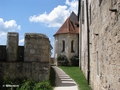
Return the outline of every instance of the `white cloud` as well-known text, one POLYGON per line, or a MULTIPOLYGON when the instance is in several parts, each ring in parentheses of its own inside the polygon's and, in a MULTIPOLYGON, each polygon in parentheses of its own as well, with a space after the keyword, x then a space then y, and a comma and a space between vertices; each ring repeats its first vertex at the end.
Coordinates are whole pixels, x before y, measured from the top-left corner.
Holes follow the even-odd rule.
POLYGON ((1 41, 0 42, 4 41, 2 42, 4 43, 0 43, 1 44, 5 44, 6 41, 5 40, 7 37, 7 32, 12 32, 16 30, 20 30, 21 28, 21 26, 19 24, 18 26, 15 20, 4 21, 1 17, 0 19, 0 35, 1 41))
POLYGON ((78 0, 73 0, 70 2, 69 0, 65 0, 67 1, 65 2, 68 6, 69 4, 69 9, 68 9, 70 12, 73 11, 77 14, 78 10, 78 0))
POLYGON ((30 16, 29 19, 30 22, 40 23, 38 22, 43 23, 48 27, 60 27, 62 24, 66 19, 67 17, 68 19, 68 17, 73 10, 77 15, 78 3, 78 1, 76 0, 72 0, 71 2, 68 0, 66 0, 65 5, 61 6, 63 5, 59 5, 52 10, 49 14, 46 12, 42 13, 44 14, 30 16))
POLYGON ((50 36, 49 39, 50 40, 51 40, 50 36))
POLYGON ((15 20, 5 21, 4 23, 4 21, 1 17, 0 19, 0 31, 4 32, 11 31, 20 30, 21 28, 21 26, 19 24, 18 26, 15 20))
POLYGON ((19 40, 19 44, 22 45, 24 44, 24 39, 20 39, 22 40, 19 40))

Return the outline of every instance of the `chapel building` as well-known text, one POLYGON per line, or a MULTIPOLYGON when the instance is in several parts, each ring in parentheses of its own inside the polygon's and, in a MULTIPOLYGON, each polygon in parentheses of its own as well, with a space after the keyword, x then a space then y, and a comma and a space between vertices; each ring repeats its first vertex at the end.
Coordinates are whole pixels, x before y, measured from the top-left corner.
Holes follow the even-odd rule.
POLYGON ((61 55, 65 55, 69 61, 70 63, 70 58, 73 56, 78 56, 79 54, 78 55, 79 51, 79 44, 78 46, 79 42, 79 30, 78 19, 75 13, 73 11, 71 14, 66 20, 56 33, 54 35, 54 41, 55 39, 54 44, 54 57, 56 65, 57 63, 57 58, 61 55))

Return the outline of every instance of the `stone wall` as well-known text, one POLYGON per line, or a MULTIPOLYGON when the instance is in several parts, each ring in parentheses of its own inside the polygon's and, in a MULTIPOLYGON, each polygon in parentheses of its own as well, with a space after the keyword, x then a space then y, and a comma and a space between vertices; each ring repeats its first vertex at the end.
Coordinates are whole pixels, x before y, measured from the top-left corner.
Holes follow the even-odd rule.
POLYGON ((51 57, 50 61, 50 65, 54 65, 55 64, 54 60, 55 59, 51 57))
POLYGON ((22 62, 24 61, 24 46, 18 46, 18 51, 17 55, 18 53, 17 57, 18 57, 17 61, 22 62))
POLYGON ((87 25, 87 20, 86 7, 86 3, 85 5, 86 1, 87 0, 81 0, 81 12, 80 16, 79 16, 81 20, 80 25, 80 36, 79 41, 80 39, 79 43, 80 41, 80 57, 79 55, 80 59, 80 60, 79 64, 82 71, 83 69, 83 72, 86 78, 87 78, 88 74, 88 37, 87 39, 88 34, 86 33, 88 32, 87 28, 88 30, 87 25), (84 6, 83 4, 84 2, 84 6))
POLYGON ((6 46, 2 45, 0 45, 0 61, 6 61, 6 46))
POLYGON ((24 79, 25 78, 37 81, 41 81, 48 80, 49 78, 49 63, 32 62, 6 62, 8 63, 4 62, 1 62, 0 65, 0 78, 6 78, 13 79, 13 80, 17 78, 18 78, 24 79))
POLYGON ((14 32, 8 32, 7 39, 6 52, 7 57, 7 61, 17 61, 17 57, 18 47, 18 33, 14 32))
POLYGON ((29 33, 25 34, 25 46, 18 46, 18 33, 13 32, 9 32, 8 35, 7 46, 0 46, 0 79, 2 80, 4 78, 16 79, 17 78, 24 78, 31 79, 37 81, 42 81, 47 80, 49 79, 50 67, 50 50, 51 48, 49 39, 46 35, 42 34, 34 33, 29 33), (6 56, 7 53, 7 58, 6 56))
MULTIPOLYGON (((7 61, 6 50, 6 46, 4 45, 0 45, 0 61, 5 62, 7 61)), ((17 61, 24 61, 24 46, 18 46, 17 59, 17 61)))
MULTIPOLYGON (((84 52, 86 49, 83 47, 89 44, 90 50, 90 84, 93 90, 119 90, 120 88, 120 49, 120 1, 118 0, 108 0, 110 1, 104 0, 88 0, 88 4, 89 28, 90 33, 89 31, 90 38, 89 36, 90 43, 85 44, 83 39, 86 38, 84 31, 87 30, 84 28, 87 28, 87 23, 82 24, 82 36, 82 42, 84 42, 80 44, 82 44, 83 51, 82 52, 84 56, 81 57, 87 57, 88 57, 87 54, 85 56, 83 50, 84 52)), ((82 67, 86 67, 86 66, 87 60, 82 58, 81 58, 82 66, 82 67)), ((86 7, 86 1, 87 0, 81 0, 84 1, 84 6, 86 7)), ((86 72, 88 70, 82 68, 83 72, 86 72)), ((86 16, 86 13, 84 13, 85 14, 84 16, 87 20, 86 16)), ((83 9, 86 11, 86 8, 83 9)), ((87 78, 86 74, 85 75, 87 78)))
POLYGON ((25 52, 24 55, 25 55, 24 60, 27 61, 34 61, 45 62, 49 62, 50 60, 50 43, 49 39, 46 35, 33 33, 29 34, 31 33, 27 33, 25 36, 25 42, 24 49, 25 47, 24 52, 25 52))

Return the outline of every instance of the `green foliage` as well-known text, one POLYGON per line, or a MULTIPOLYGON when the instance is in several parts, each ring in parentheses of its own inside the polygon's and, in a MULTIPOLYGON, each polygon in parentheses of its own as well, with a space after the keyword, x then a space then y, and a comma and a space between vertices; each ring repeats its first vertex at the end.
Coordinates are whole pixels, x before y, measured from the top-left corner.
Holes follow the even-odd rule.
POLYGON ((6 77, 4 77, 3 80, 3 84, 13 84, 12 80, 10 78, 6 77))
POLYGON ((47 81, 43 82, 40 82, 35 84, 35 86, 33 90, 53 90, 49 82, 47 81))
MULTIPOLYGON (((6 84, 15 85, 19 85, 23 83, 27 78, 15 78, 3 77, 2 81, 0 82, 2 82, 1 85, 8 85, 6 84)), ((10 90, 10 86, 9 88, 7 87, 0 87, 0 90, 10 90)), ((13 90, 19 90, 19 88, 15 89, 14 87, 13 90)))
MULTIPOLYGON (((53 89, 50 82, 49 81, 37 82, 36 82, 32 80, 28 80, 25 78, 23 79, 22 77, 21 79, 19 78, 13 79, 13 80, 9 78, 5 77, 3 82, 4 86, 6 84, 17 85, 21 86, 16 88, 17 89, 13 88, 13 90, 53 90, 53 89)), ((0 87, 0 90, 10 90, 10 88, 0 87)), ((55 84, 55 79, 54 82, 55 84)), ((51 79, 51 81, 52 81, 52 80, 51 79)))
POLYGON ((79 57, 78 56, 74 56, 70 59, 71 61, 72 66, 79 66, 79 57))
POLYGON ((27 78, 26 77, 22 78, 17 78, 13 79, 13 78, 4 77, 3 80, 3 84, 20 84, 27 80, 27 78))
MULTIPOLYGON (((13 79, 6 77, 3 78, 1 77, 2 82, 1 80, 1 86, 3 84, 4 85, 8 84, 15 85, 19 85, 19 87, 15 88, 12 89, 15 90, 53 90, 53 88, 55 85, 55 72, 53 68, 51 66, 50 71, 50 77, 49 81, 40 82, 36 82, 32 80, 28 80, 28 79, 24 77, 25 78, 17 78, 13 79)), ((10 90, 10 88, 2 87, 0 87, 0 90, 10 90)))
POLYGON ((27 78, 25 77, 21 78, 16 78, 11 81, 15 84, 21 84, 25 82, 26 80, 27 82, 27 78))
POLYGON ((26 80, 18 90, 33 90, 33 89, 35 82, 31 80, 27 80, 27 82, 26 80))
POLYGON ((58 62, 58 66, 59 65, 67 66, 69 62, 66 56, 65 55, 61 55, 57 58, 58 62))
POLYGON ((16 90, 53 90, 53 88, 52 88, 50 83, 49 82, 49 81, 40 82, 36 82, 31 80, 28 80, 24 82, 21 86, 21 87, 16 90))

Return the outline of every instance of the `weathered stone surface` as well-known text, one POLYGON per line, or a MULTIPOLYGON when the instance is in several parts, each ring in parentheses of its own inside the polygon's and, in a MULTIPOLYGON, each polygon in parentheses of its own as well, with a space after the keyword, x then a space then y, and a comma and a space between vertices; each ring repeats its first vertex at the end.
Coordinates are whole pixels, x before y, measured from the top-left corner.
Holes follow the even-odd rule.
POLYGON ((7 55, 7 61, 17 61, 17 57, 18 53, 17 54, 18 50, 18 33, 14 32, 8 32, 7 39, 6 51, 7 55))
MULTIPOLYGON (((81 44, 81 68, 83 71, 87 79, 88 72, 87 74, 88 67, 87 69, 88 63, 88 48, 87 27, 87 15, 86 11, 87 11, 86 5, 86 1, 88 1, 88 8, 89 32, 89 39, 91 44, 90 45, 90 84, 93 90, 119 90, 120 88, 120 78, 119 74, 120 66, 120 0, 108 0, 110 1, 104 0, 83 0, 80 2, 84 1, 84 23, 80 26, 82 26, 81 29, 83 31, 80 31, 82 36, 80 39, 82 43, 81 44), (109 10, 112 9, 117 9, 117 12, 109 10)), ((80 17, 82 18, 82 13, 80 17)))
POLYGON ((6 62, 1 62, 0 65, 1 66, 3 67, 0 67, 0 75, 2 75, 2 78, 6 78, 4 77, 13 79, 18 78, 25 78, 32 79, 36 81, 41 81, 48 80, 49 78, 49 63, 34 62, 30 62, 24 63, 26 62, 22 62, 16 63, 18 62, 11 63, 13 62, 9 63, 11 62, 5 63, 6 62))
POLYGON ((34 33, 26 33, 25 36, 25 48, 24 46, 25 50, 25 54, 24 52, 25 58, 24 60, 27 61, 34 61, 45 62, 49 62, 50 60, 50 43, 49 39, 46 35, 42 34, 34 33))
POLYGON ((8 37, 7 46, 0 46, 0 79, 7 78, 13 79, 20 78, 22 79, 26 78, 31 79, 37 81, 44 81, 49 79, 50 68, 49 64, 50 58, 50 43, 49 38, 45 35, 44 34, 28 33, 25 36, 25 46, 18 46, 18 33, 13 32, 9 32, 11 33, 8 33, 8 37), (6 51, 7 53, 7 61, 5 61, 6 59, 6 51), (2 53, 4 54, 1 54, 2 53))
POLYGON ((6 46, 0 45, 0 61, 6 61, 6 46))

